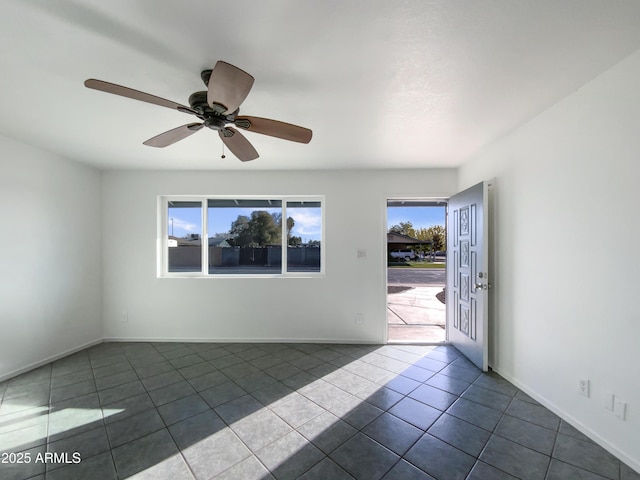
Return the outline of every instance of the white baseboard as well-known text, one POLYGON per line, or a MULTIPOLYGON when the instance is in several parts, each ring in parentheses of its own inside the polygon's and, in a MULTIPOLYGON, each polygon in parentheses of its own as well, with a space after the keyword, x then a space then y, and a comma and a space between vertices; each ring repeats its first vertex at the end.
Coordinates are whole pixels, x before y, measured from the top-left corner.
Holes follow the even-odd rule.
POLYGON ((52 356, 38 361, 14 371, 8 373, 0 376, 0 382, 7 380, 57 360, 73 354, 77 352, 98 344, 103 343, 104 339, 98 339, 85 344, 52 356))
POLYGON ((592 440, 620 460, 638 472, 640 472, 640 463, 632 458, 588 427, 581 422, 546 398, 538 394, 527 386, 508 375, 492 367, 493 371, 497 373, 508 381, 555 414, 592 440))
POLYGON ((293 344, 298 343, 314 343, 337 344, 351 344, 374 345, 379 345, 379 342, 354 339, 309 338, 202 338, 148 337, 105 337, 103 342, 172 342, 195 343, 285 343, 293 344))

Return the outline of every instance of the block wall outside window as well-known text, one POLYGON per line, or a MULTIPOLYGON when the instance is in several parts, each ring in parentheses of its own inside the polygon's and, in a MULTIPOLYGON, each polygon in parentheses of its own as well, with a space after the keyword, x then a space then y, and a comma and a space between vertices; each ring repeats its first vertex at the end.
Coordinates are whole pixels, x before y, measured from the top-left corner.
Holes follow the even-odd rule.
POLYGON ((324 259, 323 244, 324 226, 323 197, 262 197, 258 198, 236 197, 160 197, 160 229, 162 240, 162 253, 159 257, 160 264, 160 276, 315 276, 324 273, 324 259))

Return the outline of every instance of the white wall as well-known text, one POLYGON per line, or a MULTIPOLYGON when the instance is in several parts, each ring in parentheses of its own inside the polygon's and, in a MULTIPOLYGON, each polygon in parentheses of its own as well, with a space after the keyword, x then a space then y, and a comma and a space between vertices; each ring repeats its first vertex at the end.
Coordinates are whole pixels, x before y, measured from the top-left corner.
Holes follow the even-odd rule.
POLYGON ((460 169, 460 187, 467 187, 481 180, 496 177, 496 228, 497 274, 493 281, 498 309, 494 327, 492 364, 497 371, 570 421, 640 471, 640 383, 638 372, 640 361, 640 315, 635 304, 640 284, 640 229, 638 221, 640 180, 640 53, 636 53, 502 140, 460 169), (607 390, 627 401, 627 418, 624 422, 602 407, 602 396, 607 390), (591 379, 591 398, 577 395, 578 378, 591 379))
POLYGON ((101 176, 99 171, 55 156, 0 136, 0 267, 0 381, 13 375, 102 339, 101 176))
POLYGON ((382 342, 386 331, 386 227, 384 223, 387 195, 450 196, 458 183, 456 170, 434 170, 429 171, 403 171, 197 172, 138 172, 112 171, 104 173, 104 325, 106 338, 129 339, 175 339, 200 340, 382 342), (326 195, 326 274, 325 278, 156 278, 157 196, 181 194, 264 195, 326 195), (364 325, 356 325, 355 313, 364 313, 364 325), (357 259, 357 249, 367 249, 367 259, 357 259), (128 313, 129 322, 121 322, 124 311, 128 313))

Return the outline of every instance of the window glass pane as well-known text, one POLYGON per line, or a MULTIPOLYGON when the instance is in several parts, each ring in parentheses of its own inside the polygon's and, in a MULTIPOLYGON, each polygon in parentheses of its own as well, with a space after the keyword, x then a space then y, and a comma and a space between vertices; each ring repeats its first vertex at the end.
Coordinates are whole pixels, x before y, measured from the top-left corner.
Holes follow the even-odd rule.
POLYGON ((201 202, 185 201, 169 201, 168 206, 167 228, 168 232, 168 272, 200 272, 202 268, 202 206, 201 202))
POLYGON ((321 272, 321 264, 322 215, 320 202, 309 202, 294 201, 286 203, 287 225, 287 272, 321 272))
POLYGON ((228 199, 209 199, 208 204, 209 268, 209 274, 282 274, 282 202, 278 200, 228 199))

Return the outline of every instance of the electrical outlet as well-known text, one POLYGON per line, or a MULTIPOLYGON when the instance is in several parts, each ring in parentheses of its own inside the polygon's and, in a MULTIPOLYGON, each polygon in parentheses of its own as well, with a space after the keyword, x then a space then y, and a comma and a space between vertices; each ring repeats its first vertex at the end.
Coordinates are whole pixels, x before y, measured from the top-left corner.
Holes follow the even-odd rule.
POLYGON ((613 411, 614 409, 614 394, 610 392, 604 392, 602 397, 603 403, 603 407, 609 411, 613 411))
POLYGON ((358 325, 362 325, 364 322, 364 314, 362 313, 358 313, 356 314, 355 323, 358 325))
POLYGON ((127 322, 129 321, 129 317, 128 312, 126 312, 126 311, 122 313, 121 320, 123 322, 127 322))
POLYGON ((590 383, 588 379, 579 379, 578 382, 578 393, 588 398, 590 393, 590 388, 590 383))
POLYGON ((616 398, 614 404, 614 414, 619 418, 622 420, 625 420, 626 414, 626 402, 620 399, 616 398))

